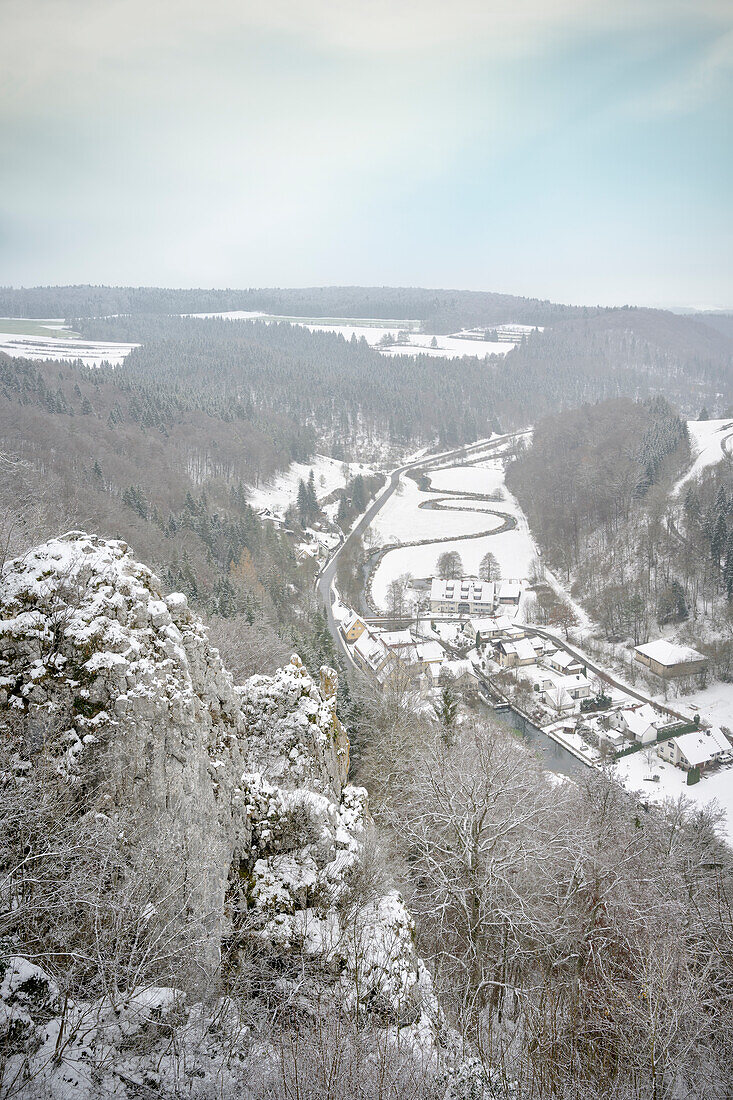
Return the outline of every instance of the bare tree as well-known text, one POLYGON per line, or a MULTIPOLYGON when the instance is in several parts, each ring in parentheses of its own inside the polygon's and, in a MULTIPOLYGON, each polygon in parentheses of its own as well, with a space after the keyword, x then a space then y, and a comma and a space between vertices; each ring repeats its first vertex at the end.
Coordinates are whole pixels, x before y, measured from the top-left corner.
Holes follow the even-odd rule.
POLYGON ((460 554, 456 551, 447 551, 440 554, 438 558, 436 568, 438 576, 442 579, 455 579, 461 577, 463 573, 463 566, 460 554))

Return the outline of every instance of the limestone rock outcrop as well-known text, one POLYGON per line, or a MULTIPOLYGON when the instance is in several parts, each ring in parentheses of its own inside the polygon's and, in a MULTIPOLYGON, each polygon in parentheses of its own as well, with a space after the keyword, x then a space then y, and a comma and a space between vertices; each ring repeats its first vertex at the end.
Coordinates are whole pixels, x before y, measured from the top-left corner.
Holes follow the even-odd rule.
MULTIPOLYGON (((5 780, 21 784, 41 758, 50 762, 72 796, 76 814, 132 815, 166 838, 168 857, 179 861, 190 889, 185 902, 198 924, 196 967, 214 982, 223 964, 231 971, 256 942, 286 985, 291 974, 306 964, 320 991, 347 1009, 363 1006, 387 1028, 408 1030, 421 1045, 434 1044, 443 1025, 427 971, 414 951, 412 922, 398 894, 374 879, 369 869, 370 825, 365 790, 348 784, 348 739, 336 713, 336 673, 323 668, 317 685, 296 656, 273 677, 258 676, 236 687, 183 594, 165 595, 155 574, 134 560, 126 544, 73 531, 6 565, 0 589, 0 713, 9 728, 22 730, 5 780)), ((20 943, 13 961, 0 965, 0 988, 8 993, 0 1008, 0 1025, 15 1037, 14 1066, 34 1067, 51 1095, 63 1095, 64 1063, 51 1059, 46 1070, 38 1062, 60 1023, 55 1014, 62 999, 65 1014, 96 1012, 106 1061, 110 1062, 109 1003, 84 1003, 83 991, 61 998, 55 981, 23 960, 20 943), (44 990, 45 1004, 39 1019, 27 989, 44 990)), ((156 993, 164 1012, 185 1001, 190 1016, 197 989, 156 993)), ((96 1097, 93 1075, 81 1073, 74 1095, 96 1097)), ((145 990, 127 989, 122 1000, 148 1011, 145 990)))

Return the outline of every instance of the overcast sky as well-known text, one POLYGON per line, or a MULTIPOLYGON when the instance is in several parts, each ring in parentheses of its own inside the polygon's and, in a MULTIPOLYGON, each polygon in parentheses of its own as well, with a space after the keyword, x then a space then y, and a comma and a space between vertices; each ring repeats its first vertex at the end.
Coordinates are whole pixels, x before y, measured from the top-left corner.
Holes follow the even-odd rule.
POLYGON ((733 0, 0 0, 0 283, 19 285, 79 282, 190 286, 376 284, 479 288, 585 303, 733 307, 733 0))

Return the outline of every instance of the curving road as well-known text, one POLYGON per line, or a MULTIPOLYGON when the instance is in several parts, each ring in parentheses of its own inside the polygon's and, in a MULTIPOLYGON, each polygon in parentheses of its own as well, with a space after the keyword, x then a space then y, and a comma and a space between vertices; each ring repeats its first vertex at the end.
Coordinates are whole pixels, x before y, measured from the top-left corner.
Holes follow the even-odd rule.
MULTIPOLYGON (((351 657, 344 643, 333 615, 334 592, 332 587, 336 572, 339 555, 365 531, 396 490, 402 475, 410 472, 424 470, 452 463, 456 459, 466 459, 473 454, 491 452, 524 432, 508 434, 462 447, 408 463, 392 471, 385 486, 367 509, 324 566, 316 581, 317 590, 325 608, 330 631, 347 662, 351 663, 351 657)), ((456 493, 465 498, 466 494, 456 493)), ((444 496, 454 495, 445 492, 444 496)))

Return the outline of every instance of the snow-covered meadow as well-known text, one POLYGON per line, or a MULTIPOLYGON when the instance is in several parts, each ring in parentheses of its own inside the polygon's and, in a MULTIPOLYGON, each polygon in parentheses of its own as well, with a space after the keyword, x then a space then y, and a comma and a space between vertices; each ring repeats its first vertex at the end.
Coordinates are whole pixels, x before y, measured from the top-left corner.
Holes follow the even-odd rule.
POLYGON ((249 490, 249 502, 255 510, 269 509, 274 513, 281 515, 290 504, 295 502, 300 480, 307 481, 311 470, 314 472, 317 498, 321 501, 337 488, 342 488, 348 480, 359 474, 368 475, 374 472, 372 467, 361 463, 345 463, 323 455, 315 455, 309 463, 292 463, 287 470, 278 475, 267 484, 249 490))
POLYGON ((701 421, 688 421, 688 428, 693 456, 693 463, 683 476, 677 481, 672 491, 673 496, 679 493, 686 483, 696 477, 705 469, 720 462, 732 453, 730 448, 733 443, 733 420, 728 419, 701 421))
POLYGON ((487 341, 467 333, 456 333, 448 335, 433 335, 416 331, 421 322, 415 321, 375 319, 361 324, 357 320, 352 323, 344 319, 322 320, 271 315, 258 312, 236 311, 213 312, 187 315, 194 317, 250 321, 285 322, 298 325, 314 332, 329 332, 343 336, 345 340, 362 339, 386 356, 423 354, 434 357, 453 358, 472 356, 483 358, 491 355, 504 356, 516 346, 516 341, 487 341), (400 345, 382 345, 381 340, 390 337, 396 339, 398 333, 405 333, 408 342, 400 345), (432 346, 433 337, 437 346, 432 346))
POLYGON ((733 843, 733 767, 725 767, 715 773, 703 775, 699 783, 687 786, 687 773, 670 763, 663 761, 653 752, 641 751, 618 760, 615 765, 615 774, 628 790, 638 792, 643 799, 655 803, 678 799, 682 796, 695 805, 702 807, 715 801, 725 814, 724 830, 728 843, 733 843), (658 782, 653 781, 651 776, 659 776, 658 782))
POLYGON ((435 538, 436 542, 420 546, 398 548, 388 551, 380 561, 372 581, 372 597, 377 606, 387 608, 387 588, 393 580, 407 572, 418 579, 434 575, 438 557, 445 552, 456 551, 460 554, 465 575, 477 575, 482 558, 489 551, 496 557, 503 577, 510 579, 524 579, 530 575, 537 550, 525 517, 514 497, 506 490, 502 458, 479 457, 469 466, 447 467, 430 472, 432 492, 422 492, 411 478, 401 477, 401 487, 379 512, 371 528, 373 541, 378 546, 435 538), (454 496, 438 509, 421 508, 420 504, 440 497, 445 491, 502 495, 497 501, 480 501, 454 496), (516 528, 478 538, 465 537, 480 531, 502 527, 504 521, 492 512, 510 516, 516 521, 516 528), (460 510, 476 507, 476 512, 460 510), (456 510, 449 510, 452 503, 456 510))
POLYGON ((81 340, 69 331, 63 319, 28 319, 0 318, 0 351, 11 357, 35 360, 55 360, 68 363, 80 361, 86 366, 97 367, 105 363, 118 367, 138 344, 81 340))

